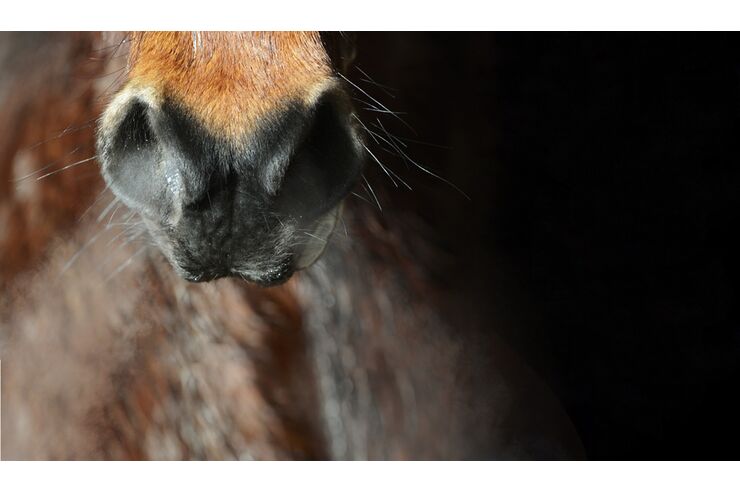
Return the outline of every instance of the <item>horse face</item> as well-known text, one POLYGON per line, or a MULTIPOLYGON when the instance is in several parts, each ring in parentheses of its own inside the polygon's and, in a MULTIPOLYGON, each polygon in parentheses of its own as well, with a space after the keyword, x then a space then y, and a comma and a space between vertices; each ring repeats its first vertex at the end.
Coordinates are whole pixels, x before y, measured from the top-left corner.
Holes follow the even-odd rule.
POLYGON ((318 33, 266 33, 141 33, 131 35, 128 80, 105 110, 98 131, 97 145, 104 179, 120 200, 140 214, 153 238, 177 271, 189 281, 205 281, 224 276, 238 276, 266 286, 285 281, 296 270, 310 265, 321 254, 341 210, 341 201, 361 175, 362 146, 355 129, 350 101, 338 80, 318 33))

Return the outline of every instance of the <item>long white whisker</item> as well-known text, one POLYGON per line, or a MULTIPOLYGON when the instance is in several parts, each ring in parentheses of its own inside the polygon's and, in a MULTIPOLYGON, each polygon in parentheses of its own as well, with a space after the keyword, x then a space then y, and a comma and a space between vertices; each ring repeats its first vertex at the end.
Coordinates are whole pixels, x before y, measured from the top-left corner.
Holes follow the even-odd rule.
POLYGON ((369 190, 370 194, 373 196, 380 211, 382 212, 382 208, 378 199, 375 193, 365 176, 363 175, 362 177, 369 190))
POLYGON ((99 195, 91 205, 82 213, 78 219, 78 221, 82 221, 82 220, 93 208, 96 205, 104 198, 105 194, 108 190, 108 185, 106 184, 105 188, 101 191, 99 195))
POLYGON ((99 231, 82 246, 65 264, 60 272, 59 277, 61 277, 75 262, 83 252, 97 240, 100 235, 107 231, 107 228, 99 231))
MULTIPOLYGON (((358 198, 371 205, 374 205, 368 199, 354 192, 350 192, 350 194, 358 198)), ((364 188, 364 185, 363 186, 364 188)))
POLYGON ((58 173, 73 167, 89 162, 97 158, 97 155, 92 156, 92 157, 78 161, 74 163, 64 166, 64 167, 36 178, 36 182, 40 180, 58 173))
POLYGON ((110 203, 109 203, 97 218, 97 222, 101 222, 104 217, 105 217, 112 207, 116 205, 119 201, 118 197, 114 196, 110 203))
POLYGON ((395 181, 393 177, 399 180, 404 186, 410 190, 413 188, 401 178, 397 173, 393 172, 393 170, 388 167, 384 166, 382 162, 372 153, 368 147, 362 144, 365 149, 381 167, 391 180, 394 186, 398 187, 398 185, 395 181))
POLYGON ((381 168, 389 178, 393 184, 397 189, 398 185, 386 168, 368 147, 363 144, 362 145, 364 149, 365 149, 381 168))
POLYGON ((79 131, 83 129, 91 127, 98 118, 96 117, 89 120, 82 122, 77 126, 73 126, 71 125, 62 130, 61 132, 56 135, 40 141, 28 147, 26 150, 33 150, 40 146, 62 137, 68 134, 79 131))
POLYGON ((76 146, 73 150, 66 154, 61 158, 53 161, 46 165, 34 171, 14 180, 15 183, 20 182, 40 173, 53 166, 64 159, 73 154, 77 152, 80 148, 80 146, 76 146))
MULTIPOLYGON (((430 175, 436 178, 450 186, 464 196, 468 200, 472 199, 461 189, 453 183, 446 179, 427 169, 409 157, 406 152, 397 147, 395 148, 401 155, 404 159, 413 164, 418 168, 430 175)), ((378 123, 380 123, 381 127, 389 138, 393 138, 390 134, 382 125, 378 119, 378 123)))
POLYGON ((380 102, 354 83, 345 76, 340 73, 338 75, 343 78, 343 79, 362 93, 369 98, 376 104, 380 106, 380 108, 391 114, 395 117, 410 129, 416 133, 411 126, 381 103, 380 102))
POLYGON ((144 245, 138 249, 135 253, 131 255, 131 257, 123 263, 110 275, 103 282, 106 283, 113 279, 117 275, 130 265, 134 259, 136 257, 146 250, 148 246, 144 245))
POLYGON ((395 99, 395 95, 389 92, 394 90, 393 88, 379 83, 374 80, 364 71, 358 66, 354 67, 366 78, 361 80, 372 84, 381 89, 384 93, 390 97, 395 99))

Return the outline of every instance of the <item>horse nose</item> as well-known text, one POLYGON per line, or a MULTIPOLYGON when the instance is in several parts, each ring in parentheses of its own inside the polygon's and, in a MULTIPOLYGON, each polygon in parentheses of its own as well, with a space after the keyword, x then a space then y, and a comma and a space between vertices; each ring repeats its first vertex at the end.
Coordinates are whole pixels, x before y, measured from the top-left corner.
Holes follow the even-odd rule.
POLYGON ((332 209, 360 176, 362 161, 362 146, 355 132, 348 98, 341 89, 333 86, 320 94, 312 104, 288 104, 256 122, 250 130, 238 137, 219 135, 199 123, 200 117, 146 89, 129 90, 118 96, 106 111, 98 133, 98 149, 104 178, 114 193, 130 207, 155 216, 176 216, 184 205, 204 201, 214 183, 211 177, 216 174, 230 177, 231 182, 219 181, 216 186, 241 186, 249 192, 267 197, 275 213, 310 221, 332 209))
POLYGON ((182 276, 194 281, 210 280, 225 275, 236 275, 266 285, 282 282, 296 270, 310 265, 321 254, 336 223, 341 201, 360 177, 363 159, 362 144, 357 137, 347 95, 335 86, 322 92, 309 104, 287 104, 262 118, 240 136, 221 135, 201 123, 204 119, 178 104, 153 96, 152 92, 138 89, 122 93, 108 109, 98 132, 98 151, 106 183, 122 202, 145 217, 148 228, 163 252, 182 276))

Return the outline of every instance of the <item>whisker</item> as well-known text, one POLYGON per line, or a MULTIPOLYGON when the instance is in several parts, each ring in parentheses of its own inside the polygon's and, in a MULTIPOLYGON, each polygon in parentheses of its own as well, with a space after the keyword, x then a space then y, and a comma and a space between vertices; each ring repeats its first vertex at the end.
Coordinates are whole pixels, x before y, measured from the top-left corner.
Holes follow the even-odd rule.
POLYGON ((115 215, 118 211, 120 208, 122 204, 118 204, 118 205, 111 215, 107 223, 107 226, 110 226, 113 219, 115 215))
POLYGON ((79 126, 70 126, 66 128, 56 135, 43 140, 32 145, 25 150, 31 150, 35 149, 40 146, 62 137, 68 134, 73 133, 92 126, 97 119, 96 117, 86 121, 81 122, 79 126))
POLYGON ((97 155, 92 156, 92 157, 78 161, 69 165, 36 178, 36 181, 43 179, 63 171, 76 166, 89 162, 97 158, 97 155))
MULTIPOLYGON (((116 240, 126 233, 130 232, 138 226, 139 226, 139 223, 134 223, 132 224, 127 224, 125 228, 124 228, 118 233, 111 238, 105 245, 107 247, 109 246, 116 240)), ((143 231, 143 230, 136 235, 136 236, 140 235, 143 231)))
POLYGON ((368 133, 378 147, 385 151, 398 156, 401 157, 399 153, 395 150, 396 146, 393 142, 389 141, 378 133, 371 130, 367 127, 357 118, 358 121, 362 126, 368 133), (391 150, 381 144, 381 140, 391 146, 391 150))
POLYGON ((397 137, 391 134, 385 127, 382 123, 379 118, 376 118, 377 123, 371 122, 370 124, 384 132, 389 139, 399 145, 403 146, 405 148, 409 147, 404 141, 397 137))
MULTIPOLYGON (((394 152, 389 150, 382 145, 378 139, 388 143, 393 148, 397 147, 394 144, 375 132, 369 129, 356 114, 352 115, 367 132, 380 148, 394 155, 394 152)), ((412 191, 412 187, 406 182, 395 172, 391 168, 384 165, 379 160, 364 143, 362 145, 387 174, 390 173, 405 186, 412 191)), ((390 181, 394 181, 392 176, 390 181)), ((394 185, 398 185, 394 183, 394 185)))
POLYGON ((404 112, 396 112, 389 110, 381 109, 373 107, 364 107, 361 109, 368 111, 380 113, 385 114, 390 114, 394 116, 401 115, 405 115, 409 113, 404 112))
POLYGON ((79 150, 81 146, 77 146, 71 151, 66 154, 61 158, 57 159, 42 167, 17 179, 13 180, 14 184, 25 180, 33 176, 42 172, 51 167, 75 153, 79 150))
MULTIPOLYGON (((106 265, 107 265, 116 253, 132 243, 140 237, 146 231, 143 228, 133 234, 114 248, 110 249, 107 254, 106 257, 96 268, 99 272, 106 265)), ((130 227, 116 235, 113 239, 106 244, 106 248, 114 241, 124 234, 132 232, 138 224, 130 227)))
POLYGON ((354 67, 366 78, 361 80, 373 84, 383 91, 388 96, 395 99, 395 94, 394 96, 390 91, 396 90, 388 86, 379 83, 374 80, 364 71, 358 66, 354 67))
POLYGON ((340 220, 342 223, 346 239, 350 239, 349 238, 347 227, 343 217, 340 214, 340 220))
POLYGON ((345 76, 342 73, 337 74, 363 94, 369 98, 382 109, 391 114, 395 117, 410 129, 416 133, 412 127, 406 122, 393 112, 365 91, 350 80, 345 76))
POLYGON ((113 59, 121 56, 125 56, 127 54, 116 55, 121 46, 130 41, 129 40, 128 36, 123 36, 120 42, 116 45, 111 45, 102 49, 92 50, 91 53, 97 53, 116 47, 110 55, 103 55, 99 58, 93 58, 89 56, 90 60, 104 61, 113 59))
POLYGON ((382 208, 378 199, 374 191, 368 181, 366 177, 363 175, 362 177, 364 181, 367 186, 367 188, 375 200, 379 210, 382 212, 382 208))
POLYGON ((308 236, 321 241, 325 243, 328 241, 315 235, 308 232, 304 232, 304 234, 308 236))
MULTIPOLYGON (((447 150, 452 150, 453 148, 454 147, 438 144, 436 144, 419 140, 412 139, 408 138, 404 138, 405 141, 408 142, 417 144, 430 147, 442 149, 447 150)), ((401 139, 397 138, 395 139, 399 140, 401 139)), ((404 146, 405 148, 405 143, 404 146)))
POLYGON ((410 138, 405 137, 401 138, 393 135, 388 132, 378 119, 378 123, 371 122, 370 124, 376 128, 380 128, 392 139, 400 145, 406 148, 408 143, 412 143, 421 145, 429 147, 437 148, 447 150, 451 150, 454 148, 451 146, 443 145, 410 138))
POLYGON ((129 42, 129 38, 128 36, 124 36, 120 42, 114 45, 109 45, 105 47, 99 48, 92 50, 90 50, 90 53, 97 53, 101 52, 115 48, 116 51, 113 52, 113 55, 119 49, 122 44, 129 42))
POLYGON ((365 149, 381 168, 389 178, 393 184, 397 189, 398 185, 386 168, 368 147, 363 144, 362 145, 364 149, 365 149))
MULTIPOLYGON (((461 189, 455 184, 431 171, 421 165, 409 157, 406 152, 397 147, 395 148, 400 154, 402 158, 413 164, 418 168, 428 174, 436 178, 445 183, 457 191, 464 196, 468 200, 472 199, 461 189)), ((383 126, 379 119, 378 122, 389 138, 393 138, 392 137, 389 132, 383 126)))
POLYGON ((112 207, 117 204, 119 200, 118 197, 114 196, 110 203, 109 203, 99 215, 97 219, 97 222, 101 222, 103 218, 104 217, 105 217, 112 207))
POLYGON ((369 129, 355 113, 353 113, 352 116, 362 127, 374 141, 379 145, 379 141, 377 140, 378 134, 369 129))
POLYGON ((384 166, 380 160, 376 157, 368 147, 362 144, 366 150, 380 166, 383 170, 389 177, 394 185, 398 188, 398 186, 393 177, 394 176, 407 188, 412 191, 412 187, 399 176, 393 170, 388 167, 384 166))
POLYGON ((149 246, 145 245, 141 247, 116 269, 114 270, 112 274, 107 277, 104 281, 104 283, 108 283, 111 280, 126 268, 132 263, 135 257, 136 257, 146 250, 149 246))
POLYGON ((73 265, 83 252, 95 242, 107 229, 101 229, 86 242, 64 265, 58 277, 60 277, 73 265))
POLYGON ((103 189, 93 203, 82 213, 78 219, 78 222, 82 221, 83 218, 91 211, 93 207, 99 203, 103 198, 108 190, 108 186, 107 183, 104 189, 103 189))
MULTIPOLYGON (((350 194, 362 200, 371 205, 374 205, 368 199, 360 195, 355 192, 350 192, 350 194)), ((363 186, 364 188, 364 185, 363 186)))

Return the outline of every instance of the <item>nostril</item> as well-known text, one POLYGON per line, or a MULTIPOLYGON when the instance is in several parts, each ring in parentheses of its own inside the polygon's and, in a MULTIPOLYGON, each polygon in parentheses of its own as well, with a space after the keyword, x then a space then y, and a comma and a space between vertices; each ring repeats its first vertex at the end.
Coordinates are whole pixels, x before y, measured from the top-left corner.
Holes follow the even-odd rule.
POLYGON ((105 181, 117 196, 127 205, 143 212, 154 212, 156 208, 151 199, 160 195, 166 180, 158 164, 161 160, 161 151, 152 124, 149 105, 137 99, 133 99, 120 109, 123 115, 118 121, 105 121, 99 132, 98 141, 98 149, 105 181))
POLYGON ((126 205, 146 215, 162 219, 175 213, 177 209, 177 200, 183 188, 181 173, 172 154, 172 146, 166 145, 164 125, 167 121, 161 110, 137 94, 125 95, 119 97, 104 114, 102 124, 98 131, 98 153, 101 163, 103 176, 108 186, 126 205))
POLYGON ((142 101, 137 101, 132 103, 123 119, 116 130, 111 145, 111 152, 116 153, 122 153, 135 151, 139 151, 144 147, 152 145, 154 141, 153 131, 149 120, 147 107, 142 101))
POLYGON ((281 212, 311 219, 321 216, 336 206, 360 177, 362 165, 361 144, 354 130, 351 119, 351 110, 345 93, 340 90, 332 90, 321 96, 312 110, 312 122, 300 143, 296 148, 291 161, 286 170, 278 196, 278 207, 281 212))

